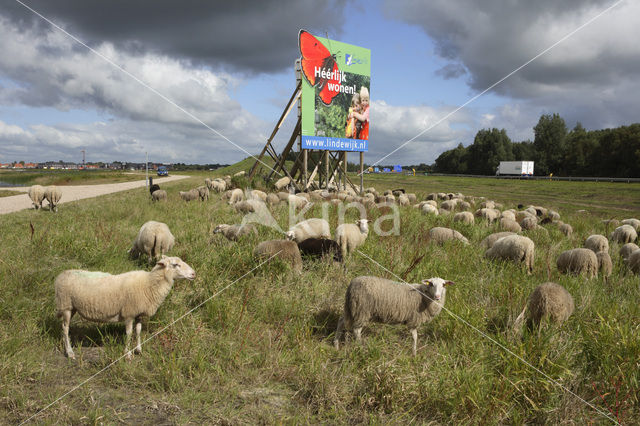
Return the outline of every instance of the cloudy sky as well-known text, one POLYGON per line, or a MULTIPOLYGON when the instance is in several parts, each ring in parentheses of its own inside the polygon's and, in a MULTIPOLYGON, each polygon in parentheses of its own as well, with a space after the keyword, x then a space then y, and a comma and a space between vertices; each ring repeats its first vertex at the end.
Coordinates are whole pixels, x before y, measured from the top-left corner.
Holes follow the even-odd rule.
MULTIPOLYGON (((541 114, 559 113, 571 129, 578 121, 589 130, 637 123, 640 104, 640 2, 629 0, 510 0, 431 0, 425 3, 408 0, 341 1, 321 0, 268 0, 233 2, 110 0, 3 0, 0 4, 0 162, 58 160, 81 161, 83 148, 89 161, 144 161, 147 151, 152 162, 232 163, 260 151, 294 89, 293 63, 298 56, 297 35, 301 27, 317 35, 371 49, 371 147, 364 159, 372 164, 401 146, 382 162, 388 164, 432 163, 440 153, 461 143, 468 146, 479 129, 491 127, 504 128, 514 142, 533 138, 533 129, 541 114), (531 62, 478 98, 472 99, 535 57, 531 62)), ((278 150, 286 143, 294 123, 288 119, 275 142, 278 150)))

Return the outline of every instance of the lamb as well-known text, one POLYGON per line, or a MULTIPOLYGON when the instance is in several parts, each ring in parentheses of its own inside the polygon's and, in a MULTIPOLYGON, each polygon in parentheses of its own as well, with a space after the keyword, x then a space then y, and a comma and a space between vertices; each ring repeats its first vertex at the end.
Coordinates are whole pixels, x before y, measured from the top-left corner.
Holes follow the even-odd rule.
POLYGON ((100 272, 93 272, 81 270, 67 270, 58 275, 54 282, 57 317, 62 318, 62 335, 66 354, 71 360, 76 358, 69 339, 69 327, 71 319, 76 312, 86 320, 97 322, 124 322, 126 330, 125 356, 129 359, 133 357, 129 348, 134 320, 136 324, 136 332, 137 344, 133 352, 142 353, 140 334, 142 327, 141 318, 153 316, 170 291, 175 279, 185 279, 192 280, 196 277, 194 270, 180 258, 163 256, 151 271, 133 271, 117 275, 100 272))
POLYGON ((341 224, 336 229, 336 239, 341 249, 342 257, 346 258, 348 253, 350 253, 365 242, 369 231, 367 219, 359 219, 353 224, 341 224))
POLYGON ((633 243, 627 243, 622 246, 619 251, 620 255, 624 261, 627 261, 631 253, 640 248, 639 246, 633 243))
POLYGON ((205 201, 209 199, 209 190, 207 186, 205 185, 204 185, 196 188, 198 192, 198 195, 200 199, 200 201, 205 201))
POLYGON ((143 254, 149 255, 149 263, 160 257, 172 249, 175 242, 174 237, 165 223, 153 221, 147 221, 141 228, 129 252, 132 258, 137 258, 143 254))
POLYGON ((179 191, 179 194, 182 199, 183 200, 187 202, 195 200, 199 198, 200 194, 198 190, 196 189, 192 189, 188 191, 179 191))
POLYGON ((506 217, 502 217, 499 222, 500 226, 500 230, 501 229, 515 233, 518 233, 522 231, 522 227, 516 221, 506 217))
POLYGON ((214 234, 221 233, 226 238, 231 241, 238 241, 242 237, 252 234, 256 236, 258 235, 257 230, 253 224, 237 225, 219 224, 213 231, 214 234))
POLYGON ((167 201, 168 197, 166 190, 158 189, 151 194, 152 200, 153 201, 167 201))
POLYGON ((267 259, 273 257, 279 258, 291 267, 295 272, 302 272, 302 260, 300 252, 297 245, 294 241, 284 240, 268 240, 260 243, 256 246, 253 253, 256 258, 263 259, 267 259))
POLYGON ((29 197, 33 203, 36 210, 42 208, 42 204, 45 197, 45 189, 40 185, 34 185, 29 188, 28 193, 29 197))
POLYGON ((606 282, 608 277, 612 274, 613 265, 612 264, 612 260, 608 252, 597 252, 596 255, 598 263, 598 272, 604 277, 606 282))
POLYGON ((449 228, 441 227, 435 227, 429 230, 429 239, 434 242, 438 244, 442 244, 447 241, 452 240, 459 240, 465 244, 469 244, 469 241, 459 232, 455 230, 449 228))
POLYGON ((230 191, 229 199, 228 204, 232 205, 243 200, 244 200, 244 195, 242 190, 238 188, 237 188, 230 191))
POLYGON ((294 240, 297 244, 308 238, 326 238, 331 239, 331 233, 329 225, 326 220, 318 218, 313 218, 300 222, 293 226, 285 233, 288 240, 294 240))
POLYGON ((577 275, 584 273, 590 278, 598 275, 598 260, 594 251, 587 248, 577 248, 565 251, 560 254, 557 260, 557 267, 559 272, 577 275))
POLYGON ((57 206, 62 196, 61 191, 57 186, 49 186, 45 188, 44 195, 49 204, 50 211, 57 212, 57 206))
POLYGON ((559 324, 567 320, 574 311, 574 302, 570 293, 562 286, 552 282, 546 282, 536 287, 529 297, 528 301, 520 315, 516 319, 514 323, 514 331, 520 331, 526 315, 528 328, 539 327, 542 320, 546 318, 550 321, 559 324))
POLYGON ((517 262, 524 262, 526 268, 529 275, 532 273, 533 269, 535 250, 535 246, 533 241, 527 237, 515 234, 503 237, 497 240, 485 253, 485 257, 492 259, 500 259, 511 260, 517 262))
POLYGON ((512 235, 517 235, 513 232, 507 231, 503 232, 500 232, 491 234, 484 238, 480 243, 480 247, 485 249, 486 250, 492 247, 495 243, 495 242, 501 238, 512 235))
POLYGON ((342 263, 344 258, 343 259, 341 248, 337 241, 331 239, 321 238, 309 238, 297 244, 302 256, 306 255, 314 257, 322 257, 326 255, 331 257, 334 261, 342 263))
POLYGON ((612 241, 617 242, 622 244, 629 243, 633 243, 637 238, 637 233, 632 225, 625 224, 618 227, 611 233, 610 238, 612 241))
POLYGON ((390 324, 405 324, 409 327, 413 340, 412 352, 415 357, 417 350, 417 328, 423 323, 432 321, 440 312, 445 304, 446 294, 446 286, 454 284, 454 282, 436 277, 424 280, 419 284, 407 284, 395 282, 382 278, 370 276, 360 276, 351 280, 346 292, 343 316, 338 323, 333 342, 335 348, 339 350, 339 340, 344 330, 352 330, 358 342, 361 341, 362 328, 372 321, 390 324))
POLYGON ((590 236, 585 240, 584 247, 590 249, 595 253, 602 251, 609 251, 609 246, 607 238, 604 236, 599 234, 595 234, 590 236))
POLYGON ((631 225, 636 231, 640 231, 640 220, 639 220, 635 218, 628 218, 630 219, 625 219, 621 221, 622 224, 631 225))
POLYGON ((460 212, 455 214, 453 220, 455 222, 460 222, 468 224, 473 224, 474 222, 474 216, 471 212, 465 211, 464 212, 460 212))

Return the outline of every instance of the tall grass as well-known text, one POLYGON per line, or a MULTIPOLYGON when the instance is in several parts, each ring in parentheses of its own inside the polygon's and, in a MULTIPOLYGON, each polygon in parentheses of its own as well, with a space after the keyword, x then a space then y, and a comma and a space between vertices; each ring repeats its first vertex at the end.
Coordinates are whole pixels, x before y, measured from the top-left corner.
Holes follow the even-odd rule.
MULTIPOLYGON (((10 423, 25 420, 123 355, 124 327, 120 324, 99 325, 74 319, 70 330, 78 361, 68 361, 62 351, 59 321, 55 318, 52 282, 63 269, 79 268, 117 273, 150 267, 144 260, 132 261, 125 254, 143 222, 153 219, 167 223, 177 239, 171 254, 181 257, 198 272, 195 282, 178 281, 156 315, 145 324, 143 337, 153 334, 205 301, 203 305, 145 345, 132 362, 120 361, 37 416, 37 423, 274 423, 279 422, 366 423, 607 423, 606 418, 579 399, 573 393, 623 423, 633 423, 640 416, 638 355, 640 351, 639 281, 619 262, 615 243, 610 250, 615 264, 610 281, 558 275, 554 261, 562 250, 580 246, 588 234, 610 232, 590 206, 587 213, 576 213, 590 202, 581 195, 595 190, 591 183, 581 183, 562 194, 562 201, 543 204, 559 211, 576 232, 568 239, 553 227, 527 234, 537 243, 534 274, 528 277, 520 265, 485 261, 477 243, 496 229, 492 226, 457 224, 448 216, 428 217, 411 208, 402 208, 400 236, 381 237, 371 233, 361 251, 383 267, 354 253, 344 267, 306 259, 303 273, 298 275, 276 260, 239 279, 259 263, 250 254, 260 240, 281 237, 277 232, 262 227, 258 236, 234 244, 209 232, 216 223, 239 223, 242 218, 216 196, 206 203, 181 203, 176 192, 200 185, 202 177, 162 185, 169 193, 169 202, 152 204, 144 188, 63 205, 57 215, 29 210, 1 217, 0 274, 3 278, 0 294, 0 416, 10 423), (457 282, 448 291, 446 307, 455 317, 444 311, 431 323, 420 328, 418 357, 411 357, 411 338, 405 327, 374 324, 364 330, 362 345, 349 344, 337 351, 330 345, 349 281, 357 275, 400 276, 411 282, 437 275, 457 282), (508 330, 534 287, 550 279, 566 287, 575 298, 576 312, 562 327, 550 327, 515 338, 508 330), (430 245, 424 236, 432 226, 451 226, 464 234, 472 244, 430 245), (521 359, 500 348, 492 340, 502 344, 521 359), (237 283, 211 298, 236 279, 237 283)), ((517 196, 513 187, 508 197, 493 196, 495 187, 453 179, 433 185, 416 183, 411 188, 423 196, 434 190, 488 196, 510 207, 517 196)), ((619 206, 636 206, 635 187, 619 185, 619 206)), ((526 194, 532 199, 543 199, 551 195, 545 186, 526 194)), ((286 209, 278 208, 275 215, 284 229, 287 225, 286 209)), ((377 188, 399 187, 398 181, 379 180, 377 188)), ((618 218, 639 216, 636 210, 611 213, 618 218)), ((594 199, 606 199, 609 190, 604 186, 594 199)), ((329 210, 332 227, 336 227, 337 209, 329 210)), ((308 217, 321 211, 316 206, 308 217)))

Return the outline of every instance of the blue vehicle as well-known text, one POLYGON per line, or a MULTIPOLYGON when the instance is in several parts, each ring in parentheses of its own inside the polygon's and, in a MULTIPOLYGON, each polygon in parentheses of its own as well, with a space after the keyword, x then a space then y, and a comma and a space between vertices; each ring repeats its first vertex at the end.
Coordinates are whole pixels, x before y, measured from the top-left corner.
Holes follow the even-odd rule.
POLYGON ((169 173, 168 172, 167 168, 164 166, 159 166, 157 170, 157 175, 160 176, 168 176, 169 173))

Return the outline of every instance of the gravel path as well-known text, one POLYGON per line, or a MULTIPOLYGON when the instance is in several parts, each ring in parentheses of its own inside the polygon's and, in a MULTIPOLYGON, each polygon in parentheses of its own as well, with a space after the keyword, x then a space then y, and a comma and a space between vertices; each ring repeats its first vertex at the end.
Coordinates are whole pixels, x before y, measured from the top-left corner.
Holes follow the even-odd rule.
MULTIPOLYGON (((91 198, 112 193, 143 187, 146 185, 146 180, 134 181, 121 183, 90 185, 58 186, 62 192, 62 197, 60 203, 65 203, 87 198, 91 198)), ((29 186, 23 187, 9 187, 1 189, 24 192, 24 194, 14 196, 0 197, 0 214, 6 214, 26 209, 33 208, 33 204, 26 193, 28 192, 29 186)), ((163 178, 154 178, 153 182, 158 184, 188 178, 189 176, 176 175, 163 178)), ((45 200, 44 205, 48 205, 45 200)))

